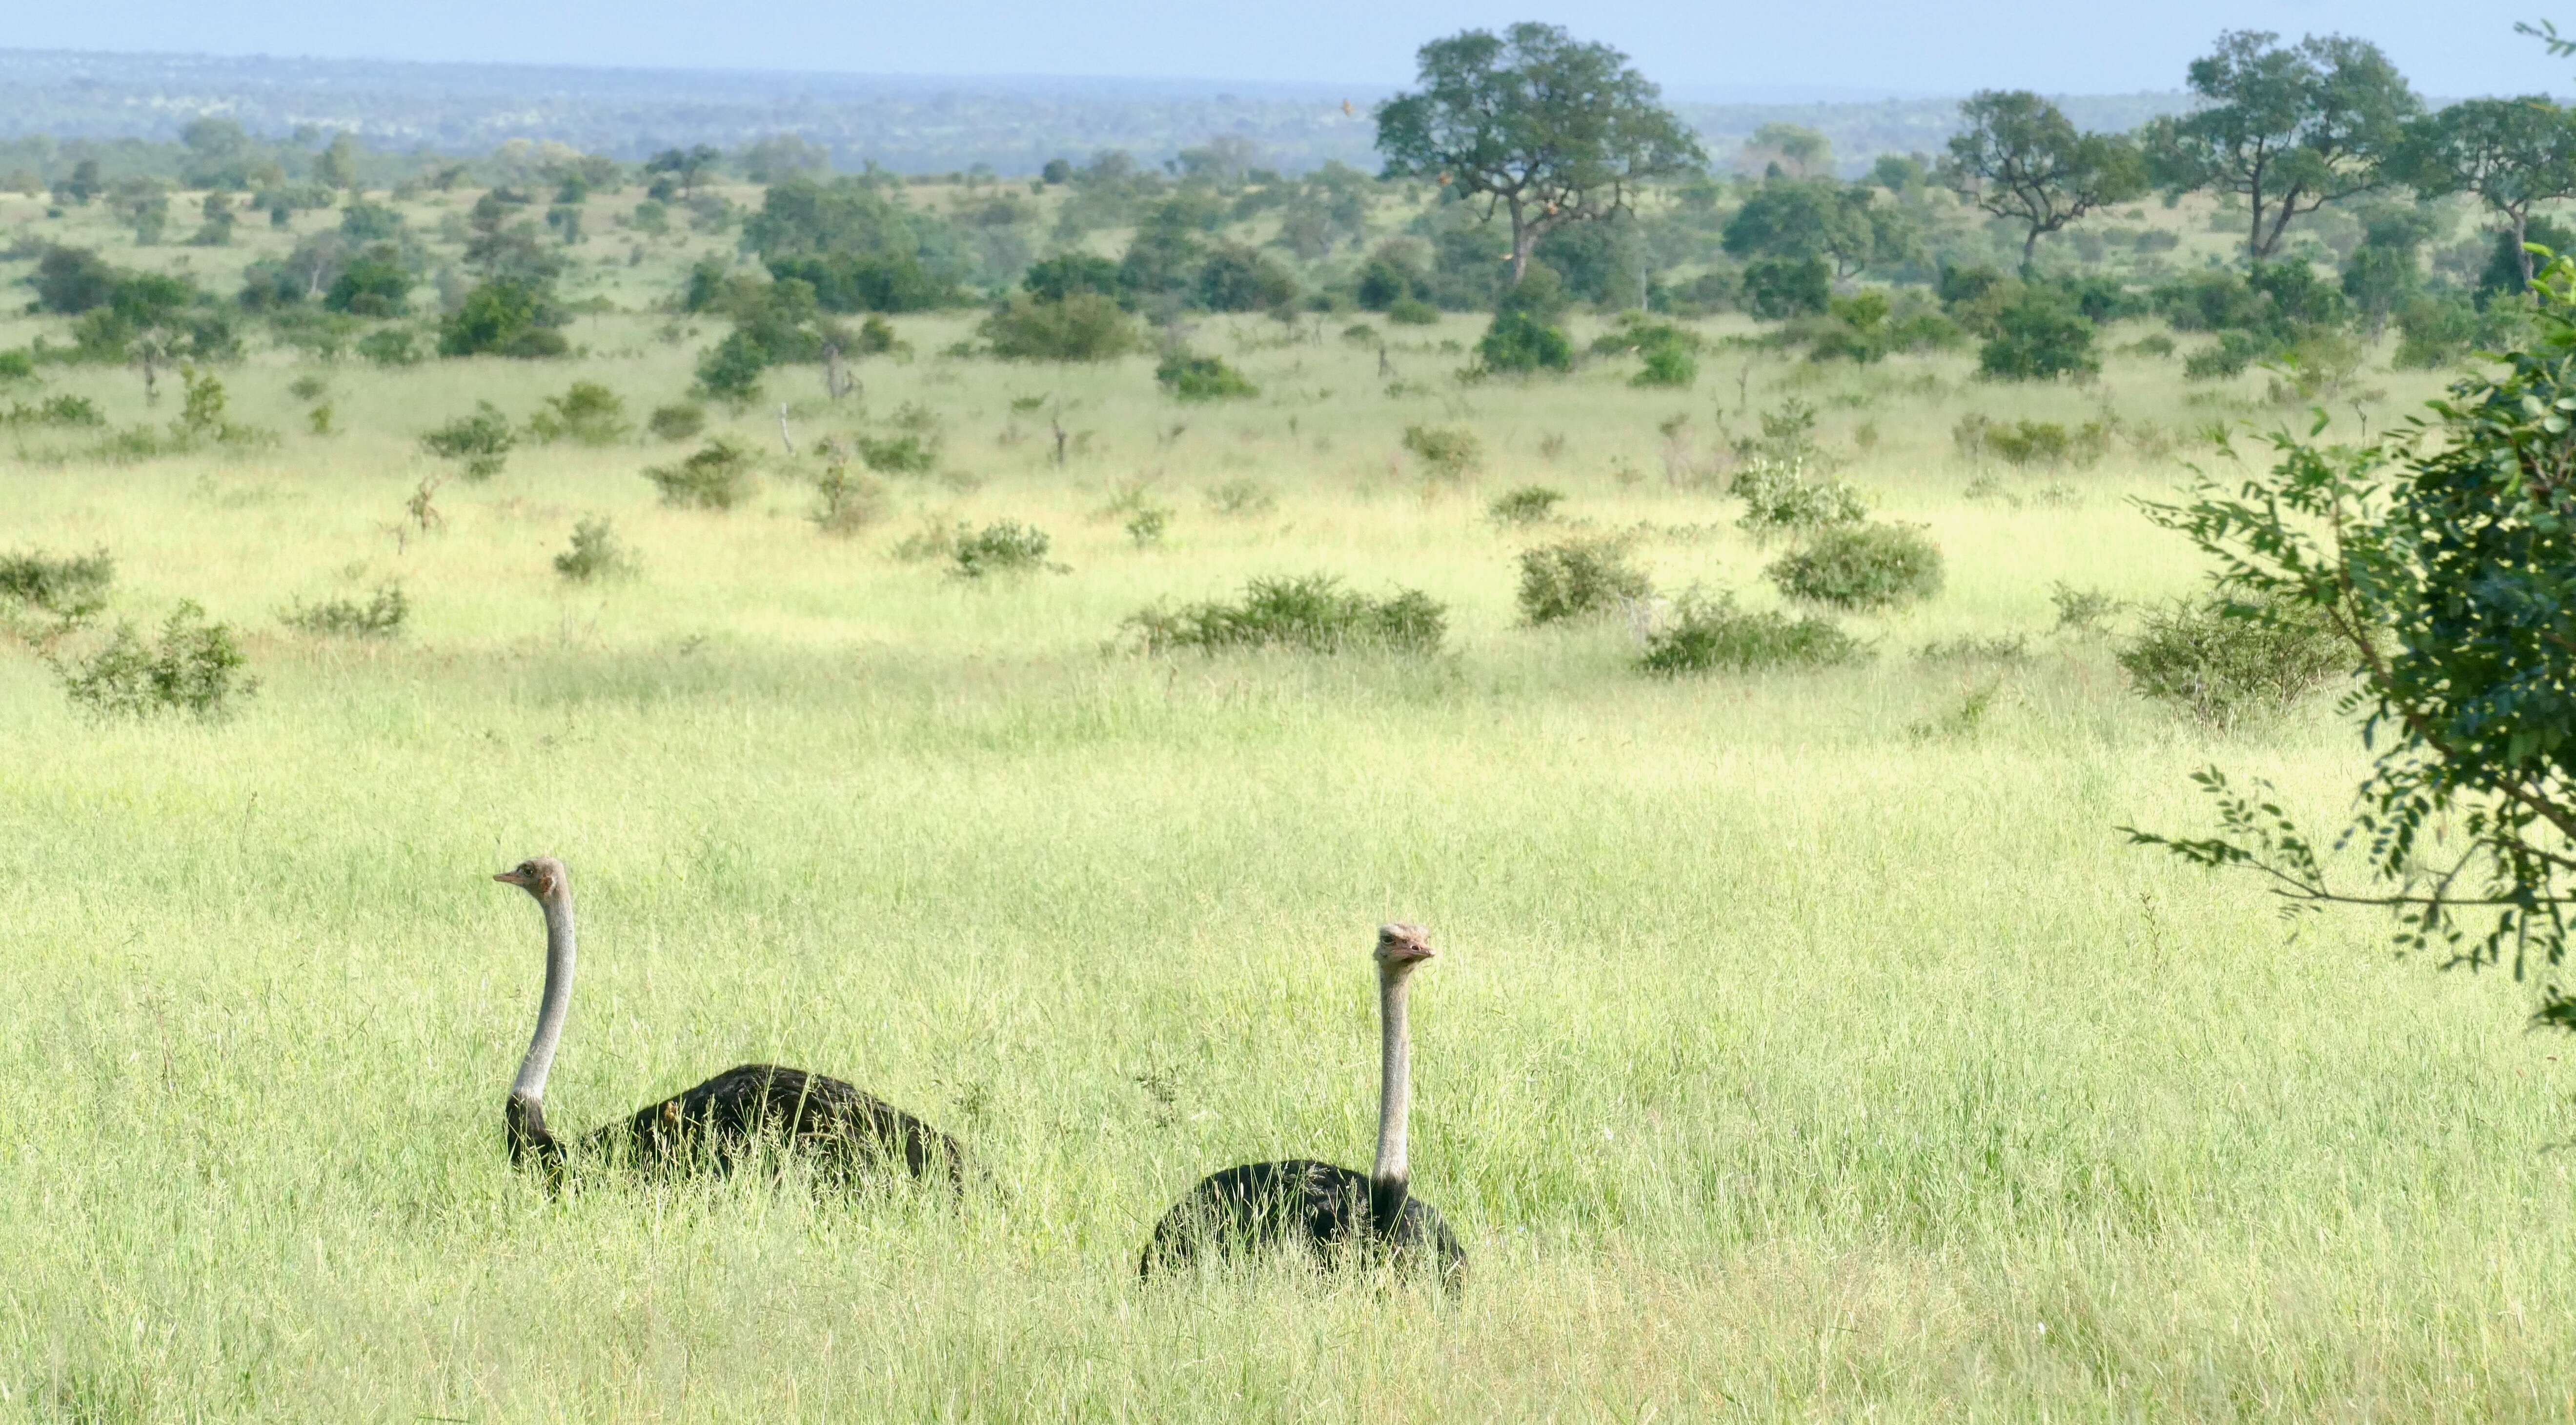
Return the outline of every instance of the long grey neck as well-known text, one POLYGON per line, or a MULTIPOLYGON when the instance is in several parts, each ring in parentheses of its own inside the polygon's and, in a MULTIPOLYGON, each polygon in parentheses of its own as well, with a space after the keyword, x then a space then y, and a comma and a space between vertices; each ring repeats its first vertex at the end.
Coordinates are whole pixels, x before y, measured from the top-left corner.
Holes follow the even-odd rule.
POLYGON ((1409 1178, 1407 1146, 1410 1088, 1406 987, 1407 974, 1400 970, 1381 973, 1382 1043, 1381 1117, 1373 1179, 1374 1184, 1400 1199, 1409 1178))
POLYGON ((540 1103, 567 1013, 574 974, 575 938, 569 888, 560 888, 551 896, 540 898, 547 932, 546 973, 536 1028, 512 1088, 512 1098, 540 1103))

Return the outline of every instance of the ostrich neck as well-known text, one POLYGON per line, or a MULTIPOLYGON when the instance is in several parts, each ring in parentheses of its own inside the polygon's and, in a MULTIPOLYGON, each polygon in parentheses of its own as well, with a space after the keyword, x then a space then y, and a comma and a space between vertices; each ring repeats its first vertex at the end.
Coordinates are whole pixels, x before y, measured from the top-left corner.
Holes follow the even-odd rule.
POLYGON ((546 973, 536 1028, 512 1088, 512 1098, 534 1102, 541 1101, 567 1012, 574 973, 575 943, 572 908, 567 890, 541 900, 547 934, 546 973))
POLYGON ((1401 1200, 1408 1178, 1407 1135, 1410 1090, 1409 1049, 1406 1002, 1406 975, 1400 972, 1381 974, 1382 1039, 1381 1120, 1372 1182, 1386 1194, 1401 1200))

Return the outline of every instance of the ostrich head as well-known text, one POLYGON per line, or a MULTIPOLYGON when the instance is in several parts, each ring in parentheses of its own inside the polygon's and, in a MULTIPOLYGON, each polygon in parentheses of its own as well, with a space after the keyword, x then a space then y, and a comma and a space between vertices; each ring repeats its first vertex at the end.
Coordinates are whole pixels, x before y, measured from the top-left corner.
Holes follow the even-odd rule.
POLYGON ((569 882, 568 870, 560 860, 550 856, 537 856, 524 861, 511 870, 496 874, 494 880, 521 887, 542 903, 559 897, 568 890, 569 882))
POLYGON ((1383 972, 1392 975, 1404 975, 1437 953, 1429 943, 1424 927, 1406 923, 1390 923, 1380 926, 1374 954, 1383 972))

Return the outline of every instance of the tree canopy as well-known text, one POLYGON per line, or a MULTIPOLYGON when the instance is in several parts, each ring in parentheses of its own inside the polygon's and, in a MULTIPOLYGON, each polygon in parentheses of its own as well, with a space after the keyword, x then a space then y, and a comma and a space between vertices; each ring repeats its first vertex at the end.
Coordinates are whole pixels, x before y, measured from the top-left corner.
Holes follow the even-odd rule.
POLYGON ((1964 130, 1950 138, 1943 176, 1985 212, 2023 223, 2026 231, 2021 266, 2026 276, 2032 267, 2038 240, 2099 207, 2136 198, 2148 188, 2144 161, 2134 144, 2118 136, 2081 133, 2053 103, 2030 91, 1983 91, 1959 105, 1964 130))
POLYGON ((1693 132, 1660 103, 1659 89, 1627 64, 1626 55, 1603 44, 1577 42, 1561 27, 1522 22, 1502 34, 1473 29, 1423 46, 1418 53, 1420 88, 1377 105, 1378 144, 1388 177, 1432 177, 1466 199, 1483 199, 1488 219, 1498 207, 1510 217, 1514 281, 1524 275, 1538 240, 1555 227, 1626 212, 1639 185, 1701 171, 1708 160, 1693 132))
POLYGON ((2506 219, 2512 233, 2524 288, 2533 277, 2532 256, 2521 248, 2527 237, 2534 203, 2576 197, 2576 117, 2542 95, 2512 99, 2473 99, 2410 122, 2391 159, 2391 174, 2425 196, 2472 192, 2506 219))

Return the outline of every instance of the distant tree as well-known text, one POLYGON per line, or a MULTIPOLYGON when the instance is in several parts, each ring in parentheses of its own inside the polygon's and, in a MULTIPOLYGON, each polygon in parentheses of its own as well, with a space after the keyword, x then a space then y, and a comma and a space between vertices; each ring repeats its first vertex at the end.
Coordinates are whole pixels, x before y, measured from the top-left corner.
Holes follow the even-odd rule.
POLYGON ((2366 216, 2364 240, 2348 255, 2341 269, 2341 290, 2376 341, 2391 317, 2418 296, 2423 287, 2420 253, 2436 232, 2432 215, 2411 207, 2393 207, 2366 216))
POLYGON ((442 356, 455 357, 488 354, 525 358, 551 357, 564 354, 569 345, 556 327, 562 323, 562 315, 542 286, 504 278, 486 282, 471 290, 457 310, 446 317, 440 327, 439 351, 442 356))
POLYGON ((37 305, 44 312, 75 316, 106 304, 113 298, 120 271, 91 249, 55 246, 45 249, 30 280, 37 295, 37 305))
POLYGON ((2307 37, 2294 47, 2281 47, 2274 32, 2233 31, 2222 34, 2214 51, 2189 66, 2189 87, 2204 105, 2190 114, 2157 120, 2145 132, 2145 146, 2157 181, 2176 191, 2210 188, 2242 196, 2249 210, 2248 256, 2260 261, 2274 253, 2293 217, 2376 188, 2387 179, 2381 162, 2403 135, 2405 122, 2421 110, 2421 102, 2376 45, 2340 36, 2307 37))
POLYGON ((1556 226, 1626 212, 1639 185, 1701 172, 1708 160, 1692 130, 1659 103, 1659 89, 1627 65, 1626 56, 1605 45, 1576 42, 1560 27, 1523 22, 1501 36, 1475 29, 1425 45, 1417 54, 1422 90, 1385 101, 1375 111, 1386 176, 1435 178, 1469 200, 1483 198, 1488 220, 1499 206, 1510 217, 1512 280, 1524 276, 1538 240, 1556 226))
POLYGON ((765 185, 801 175, 828 173, 832 167, 830 152, 798 135, 768 135, 747 145, 735 154, 734 166, 748 181, 765 185))
POLYGON ((133 228, 137 246, 155 245, 163 239, 170 216, 170 201, 167 188, 157 179, 137 176, 118 180, 108 191, 109 202, 118 218, 133 228))
POLYGON ((2576 197, 2576 116, 2542 95, 2510 99, 2472 99, 2410 121, 2389 163, 2391 175, 2427 197, 2472 192, 2505 221, 2518 256, 2522 288, 2528 288, 2534 271, 2532 255, 2523 250, 2534 204, 2576 197))
POLYGON ((1066 159, 1059 157, 1048 161, 1041 171, 1041 180, 1048 185, 1061 185, 1067 183, 1073 175, 1072 164, 1066 159))
POLYGON ((1074 252, 1044 259, 1030 265, 1022 276, 1022 288, 1034 298, 1044 301, 1059 301, 1078 292, 1090 292, 1113 296, 1119 291, 1119 263, 1092 253, 1074 252))
POLYGON ((1982 91, 1959 105, 1963 129, 1951 138, 1941 176, 1983 211, 2025 226, 2021 270, 2026 277, 2032 270, 2037 241, 2097 208, 2134 199, 2148 189, 2145 164, 2134 143, 2120 136, 2080 133, 2055 104, 2030 91, 1982 91))
POLYGON ((1725 251, 1740 258, 1767 258, 1799 262, 1814 258, 1830 259, 1835 276, 1849 278, 1873 263, 1898 257, 1906 249, 1908 234, 1893 204, 1879 203, 1877 190, 1864 184, 1844 185, 1829 179, 1772 179, 1761 184, 1727 223, 1720 240, 1725 251))
POLYGON ((335 189, 355 189, 359 181, 356 144, 347 133, 336 134, 314 163, 313 176, 316 182, 335 189))
POLYGON ((1016 293, 986 318, 979 331, 1000 359, 1091 362, 1110 360, 1134 350, 1142 343, 1134 320, 1111 297, 1097 292, 1077 291, 1057 301, 1016 293))
POLYGON ((1789 122, 1775 121, 1763 124, 1744 142, 1738 164, 1747 172, 1765 176, 1776 166, 1783 176, 1797 178, 1830 176, 1834 170, 1831 142, 1825 134, 1813 128, 1789 122))
POLYGON ((54 192, 58 201, 71 205, 85 205, 104 191, 105 184, 98 159, 85 157, 76 161, 69 176, 55 186, 54 192))
POLYGON ((683 198, 693 196, 696 188, 721 162, 722 154, 712 146, 701 144, 687 149, 673 148, 654 155, 643 164, 644 173, 669 177, 683 198))
POLYGON ((188 186, 223 191, 235 191, 249 186, 253 145, 249 134, 239 122, 227 117, 203 116, 190 122, 182 131, 181 181, 188 186))

